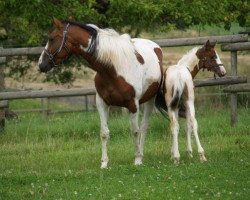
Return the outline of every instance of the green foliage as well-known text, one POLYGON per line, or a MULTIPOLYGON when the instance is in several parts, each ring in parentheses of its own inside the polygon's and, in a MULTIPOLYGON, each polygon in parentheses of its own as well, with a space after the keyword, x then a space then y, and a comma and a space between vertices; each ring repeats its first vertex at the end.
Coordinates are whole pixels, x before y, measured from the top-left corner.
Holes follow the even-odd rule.
MULTIPOLYGON (((7 35, 1 36, 5 40, 0 40, 0 46, 36 46, 44 45, 47 40, 48 33, 52 30, 52 18, 55 17, 62 20, 72 16, 76 20, 85 23, 93 23, 98 24, 104 27, 111 27, 122 32, 128 32, 133 36, 138 36, 141 32, 145 30, 149 32, 166 32, 173 29, 186 29, 191 26, 196 25, 202 26, 211 25, 223 26, 227 29, 230 29, 232 22, 237 22, 241 26, 250 26, 249 2, 246 0, 216 0, 212 1, 208 0, 128 0, 53 0, 6 0, 0 2, 0 27, 7 31, 7 35)), ((70 75, 70 70, 63 70, 68 79, 63 80, 59 77, 55 78, 64 82, 72 81, 72 75, 70 75)))
POLYGON ((130 32, 134 31, 134 34, 137 35, 143 30, 151 31, 156 30, 167 30, 171 28, 185 29, 192 25, 196 25, 215 24, 220 25, 224 23, 226 28, 230 28, 231 23, 235 21, 244 26, 249 23, 249 3, 245 0, 217 0, 213 1, 191 0, 171 0, 169 1, 161 0, 107 0, 30 0, 8 0, 0 2, 0 27, 4 27, 7 30, 9 39, 7 44, 20 45, 42 45, 47 39, 47 35, 51 28, 51 21, 54 16, 60 19, 66 19, 71 16, 80 21, 85 22, 91 22, 121 30, 125 27, 130 32))

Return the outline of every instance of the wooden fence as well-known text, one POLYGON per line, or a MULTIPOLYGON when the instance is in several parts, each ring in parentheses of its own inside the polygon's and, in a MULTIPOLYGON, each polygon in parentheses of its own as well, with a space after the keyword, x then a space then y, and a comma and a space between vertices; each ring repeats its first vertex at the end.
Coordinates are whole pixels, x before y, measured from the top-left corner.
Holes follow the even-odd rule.
MULTIPOLYGON (((196 87, 210 86, 219 85, 227 85, 243 83, 247 83, 247 78, 244 76, 237 76, 237 51, 246 50, 250 50, 250 42, 248 42, 248 34, 236 34, 238 35, 216 36, 189 38, 170 39, 154 40, 162 47, 174 47, 179 46, 198 45, 202 45, 208 40, 215 42, 225 44, 220 48, 224 51, 231 51, 231 76, 229 76, 217 79, 199 80, 194 80, 196 87)), ((95 95, 95 89, 67 89, 65 90, 37 91, 8 92, 0 92, 0 102, 4 100, 20 99, 33 98, 42 98, 74 96, 78 96, 95 95)), ((31 55, 37 55, 41 53, 44 47, 33 47, 31 48, 0 48, 0 57, 12 56, 31 55)), ((236 87, 233 89, 235 90, 225 89, 225 92, 230 92, 231 97, 231 125, 234 126, 237 121, 237 92, 243 90, 236 87)), ((0 126, 4 127, 3 107, 7 105, 4 102, 2 106, 0 103, 0 126)), ((244 85, 244 91, 249 91, 249 84, 244 85)), ((0 66, 0 73, 1 71, 1 64, 0 66)), ((0 78, 1 80, 1 73, 0 78)))

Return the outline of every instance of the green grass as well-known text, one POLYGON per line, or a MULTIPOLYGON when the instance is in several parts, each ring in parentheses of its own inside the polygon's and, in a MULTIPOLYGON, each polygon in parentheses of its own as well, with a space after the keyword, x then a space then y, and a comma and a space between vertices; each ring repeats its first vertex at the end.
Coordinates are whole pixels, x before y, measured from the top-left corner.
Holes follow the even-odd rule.
POLYGON ((108 170, 100 170, 101 147, 99 137, 99 118, 97 113, 75 113, 63 115, 56 115, 46 119, 42 115, 34 114, 21 115, 19 121, 8 121, 5 130, 0 136, 0 199, 127 199, 248 199, 250 194, 250 171, 249 158, 250 142, 249 138, 250 132, 250 109, 240 108, 238 125, 234 128, 230 127, 228 110, 216 108, 201 109, 197 110, 200 138, 206 153, 208 163, 200 163, 194 144, 194 159, 189 159, 185 152, 185 136, 183 127, 184 121, 181 119, 180 142, 181 163, 177 166, 170 160, 170 151, 171 139, 168 121, 158 114, 153 115, 150 122, 150 129, 146 139, 144 165, 137 167, 133 165, 134 153, 133 143, 129 131, 128 115, 116 116, 111 116, 109 125, 111 134, 108 148, 110 161, 108 170))

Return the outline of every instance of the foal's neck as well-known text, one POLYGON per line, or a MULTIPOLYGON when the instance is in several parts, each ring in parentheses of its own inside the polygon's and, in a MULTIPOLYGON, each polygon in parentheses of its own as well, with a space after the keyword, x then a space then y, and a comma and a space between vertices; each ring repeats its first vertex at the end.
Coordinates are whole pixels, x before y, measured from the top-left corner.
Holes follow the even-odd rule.
POLYGON ((184 55, 178 63, 178 65, 181 65, 187 67, 190 72, 192 76, 193 79, 197 74, 199 72, 199 68, 198 66, 199 60, 196 55, 196 53, 198 49, 198 47, 196 47, 191 50, 185 55, 184 55))

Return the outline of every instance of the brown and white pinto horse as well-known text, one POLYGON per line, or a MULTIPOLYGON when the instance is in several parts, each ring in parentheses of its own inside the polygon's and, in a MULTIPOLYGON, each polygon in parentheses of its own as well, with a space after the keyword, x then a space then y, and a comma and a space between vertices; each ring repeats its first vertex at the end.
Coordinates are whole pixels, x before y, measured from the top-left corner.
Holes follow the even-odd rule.
POLYGON ((119 35, 117 32, 111 29, 101 29, 91 24, 85 25, 72 21, 66 21, 62 22, 56 19, 53 20, 56 27, 50 35, 46 46, 39 59, 39 67, 41 72, 46 72, 58 65, 70 55, 73 54, 79 55, 85 59, 89 64, 90 68, 97 72, 94 80, 97 93, 96 98, 96 103, 100 117, 101 125, 100 135, 102 144, 102 149, 101 168, 106 168, 108 163, 107 144, 109 138, 108 117, 109 106, 119 106, 127 108, 130 113, 130 123, 131 131, 134 137, 135 149, 135 165, 142 165, 143 149, 145 135, 148 128, 149 117, 154 107, 154 100, 159 88, 162 77, 162 52, 160 46, 150 40, 142 39, 131 39, 128 34, 119 35), (139 126, 139 104, 144 104, 144 112, 141 126, 139 126))
POLYGON ((195 117, 194 98, 194 89, 193 78, 196 76, 200 69, 206 69, 212 71, 220 77, 224 76, 226 73, 225 69, 219 57, 214 48, 215 44, 212 46, 208 40, 205 45, 201 48, 197 47, 194 48, 181 58, 177 64, 169 67, 165 72, 164 77, 164 89, 165 101, 168 109, 168 113, 170 121, 170 126, 172 134, 172 144, 171 153, 175 163, 179 163, 180 156, 178 148, 178 134, 179 130, 178 117, 178 105, 181 97, 184 101, 186 112, 186 125, 187 147, 188 156, 192 157, 191 137, 191 133, 193 132, 199 155, 202 162, 206 160, 204 153, 204 149, 202 147, 198 135, 197 128, 197 122, 195 117))

